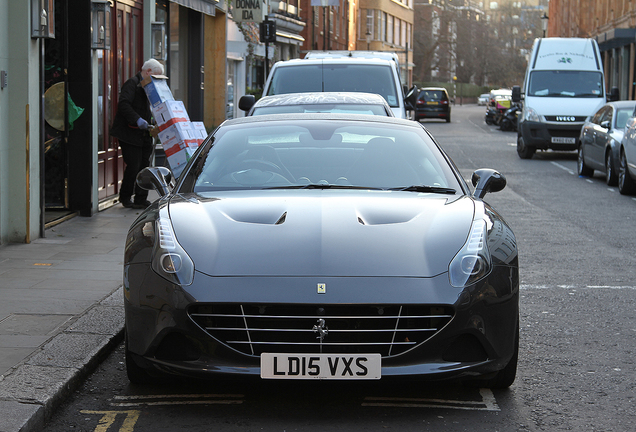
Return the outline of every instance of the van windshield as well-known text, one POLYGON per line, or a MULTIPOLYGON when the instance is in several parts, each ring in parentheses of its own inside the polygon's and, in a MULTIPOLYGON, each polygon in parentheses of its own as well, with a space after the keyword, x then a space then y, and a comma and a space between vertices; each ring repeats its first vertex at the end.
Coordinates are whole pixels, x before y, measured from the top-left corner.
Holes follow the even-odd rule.
POLYGON ((603 96, 602 85, 603 87, 603 80, 600 72, 551 70, 549 71, 533 71, 530 76, 529 89, 526 95, 540 97, 561 97, 584 98, 599 98, 603 96))
POLYGON ((391 107, 399 107, 399 100, 396 91, 397 86, 390 67, 382 65, 341 64, 309 65, 297 65, 277 68, 273 76, 267 95, 314 92, 367 92, 381 95, 391 107))

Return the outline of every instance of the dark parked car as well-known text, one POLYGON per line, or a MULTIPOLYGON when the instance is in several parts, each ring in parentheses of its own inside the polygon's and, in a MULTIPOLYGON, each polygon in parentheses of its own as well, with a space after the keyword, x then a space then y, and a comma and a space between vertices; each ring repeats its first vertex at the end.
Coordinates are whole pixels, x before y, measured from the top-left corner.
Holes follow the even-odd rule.
POLYGON ((608 185, 616 185, 618 181, 618 169, 620 165, 620 146, 624 133, 627 121, 633 113, 636 106, 636 101, 620 101, 616 102, 608 102, 603 106, 583 125, 579 139, 577 170, 579 175, 586 176, 592 176, 595 170, 606 173, 606 181, 608 185))
POLYGON ((293 93, 269 96, 265 96, 256 101, 253 95, 242 96, 239 102, 239 108, 245 111, 247 116, 284 113, 288 114, 297 113, 352 113, 387 116, 394 116, 391 108, 383 97, 377 94, 357 92, 316 92, 314 93, 293 93))
POLYGON ((276 114, 227 120, 199 148, 170 191, 170 171, 164 167, 148 167, 137 176, 141 187, 156 189, 161 196, 131 226, 125 245, 124 272, 127 377, 134 382, 152 382, 154 374, 163 373, 207 377, 249 377, 265 379, 373 379, 410 378, 471 380, 473 384, 498 388, 510 386, 515 378, 519 340, 519 282, 517 249, 514 233, 498 213, 482 199, 486 193, 502 190, 506 179, 496 171, 481 168, 473 173, 473 194, 453 163, 422 125, 409 120, 378 116, 335 114, 276 114))
POLYGON ((420 90, 415 109, 415 120, 418 121, 422 119, 432 118, 435 119, 445 119, 447 123, 451 121, 451 110, 450 101, 447 90, 442 87, 425 87, 420 90))

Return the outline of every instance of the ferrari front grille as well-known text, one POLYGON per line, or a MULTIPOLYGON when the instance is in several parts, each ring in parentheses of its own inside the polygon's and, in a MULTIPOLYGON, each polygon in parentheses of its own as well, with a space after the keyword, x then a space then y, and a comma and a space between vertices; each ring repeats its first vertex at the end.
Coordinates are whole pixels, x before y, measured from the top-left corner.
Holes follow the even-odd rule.
POLYGON ((269 304, 196 304, 188 310, 189 317, 214 339, 246 355, 258 356, 264 352, 289 353, 378 353, 385 357, 397 356, 410 350, 429 339, 453 318, 453 308, 441 305, 323 305, 269 304))

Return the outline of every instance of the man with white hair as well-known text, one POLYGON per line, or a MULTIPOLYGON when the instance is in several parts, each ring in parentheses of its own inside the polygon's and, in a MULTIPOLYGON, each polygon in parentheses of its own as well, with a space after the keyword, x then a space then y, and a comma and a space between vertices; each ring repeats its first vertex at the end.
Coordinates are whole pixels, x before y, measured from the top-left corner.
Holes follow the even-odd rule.
POLYGON ((151 112, 148 99, 141 84, 143 80, 151 75, 161 75, 165 72, 162 64, 155 59, 149 59, 143 65, 141 71, 129 79, 123 84, 119 95, 117 111, 110 133, 114 137, 118 138, 124 161, 126 165, 119 193, 119 200, 124 207, 142 209, 151 204, 147 199, 148 191, 141 188, 136 184, 136 176, 144 168, 149 166, 149 161, 153 148, 153 140, 148 130, 151 119, 151 112), (132 199, 134 192, 134 202, 132 199))

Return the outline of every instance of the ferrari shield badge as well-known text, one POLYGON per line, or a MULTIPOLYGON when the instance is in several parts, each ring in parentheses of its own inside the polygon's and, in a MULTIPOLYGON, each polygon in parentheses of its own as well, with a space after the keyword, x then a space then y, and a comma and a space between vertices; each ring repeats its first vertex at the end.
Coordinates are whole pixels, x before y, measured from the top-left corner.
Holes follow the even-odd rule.
POLYGON ((317 286, 317 292, 318 294, 322 294, 326 293, 326 284, 324 283, 318 283, 317 286))

